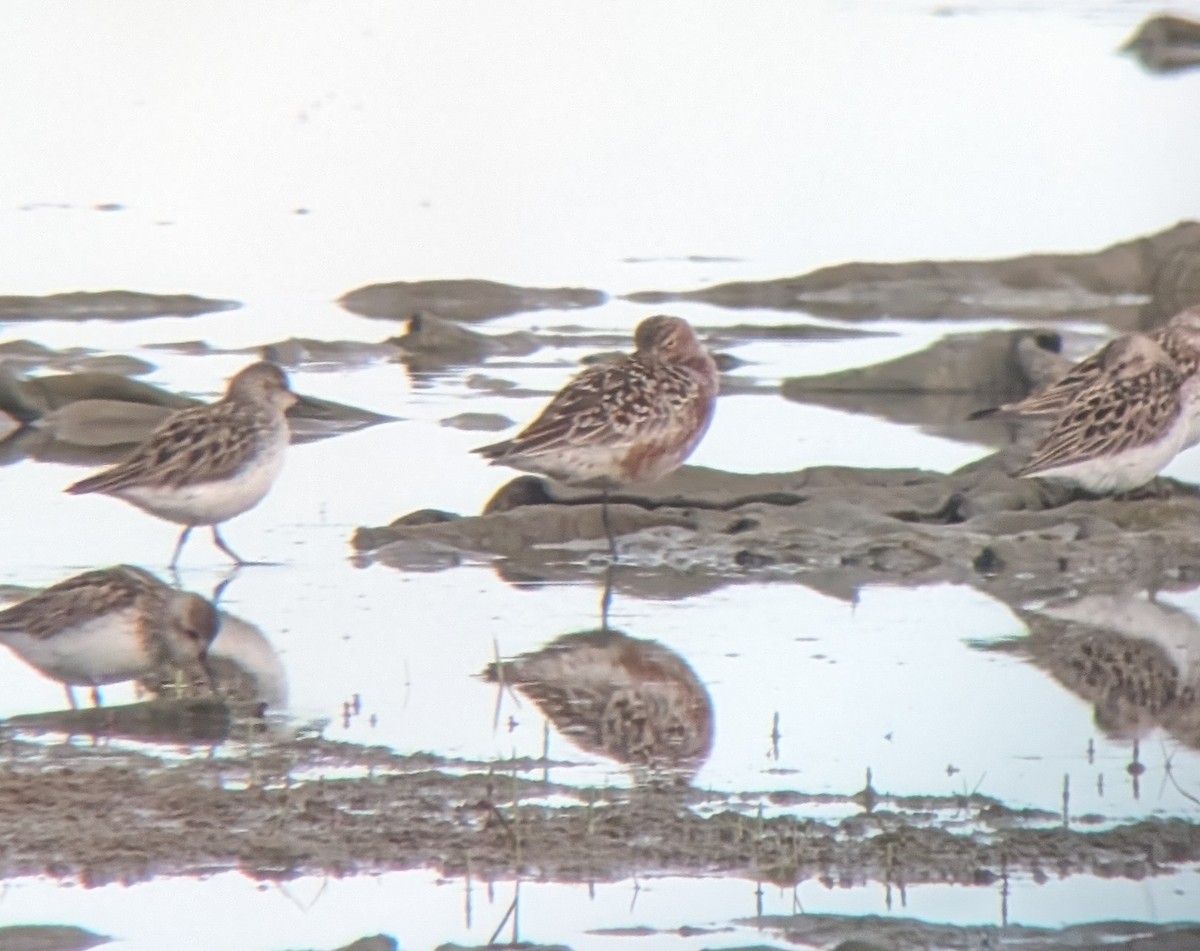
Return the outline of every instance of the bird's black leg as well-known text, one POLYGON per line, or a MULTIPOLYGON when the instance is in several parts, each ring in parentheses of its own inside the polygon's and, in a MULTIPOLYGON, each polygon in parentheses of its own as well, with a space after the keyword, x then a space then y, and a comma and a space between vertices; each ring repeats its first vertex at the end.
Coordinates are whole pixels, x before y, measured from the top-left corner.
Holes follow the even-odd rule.
POLYGON ((611 558, 613 562, 617 562, 619 558, 616 545, 609 518, 608 506, 609 504, 609 490, 606 485, 602 490, 602 523, 608 543, 611 558))
POLYGON ((193 526, 189 525, 184 527, 180 535, 169 566, 172 571, 176 568, 178 560, 191 531, 193 526))
POLYGON ((242 558, 226 544, 219 532, 219 527, 213 524, 212 529, 213 539, 218 548, 230 557, 239 567, 251 564, 242 558))
POLYGON ((601 631, 609 631, 609 612, 611 607, 614 566, 611 564, 605 568, 604 583, 601 600, 601 631))

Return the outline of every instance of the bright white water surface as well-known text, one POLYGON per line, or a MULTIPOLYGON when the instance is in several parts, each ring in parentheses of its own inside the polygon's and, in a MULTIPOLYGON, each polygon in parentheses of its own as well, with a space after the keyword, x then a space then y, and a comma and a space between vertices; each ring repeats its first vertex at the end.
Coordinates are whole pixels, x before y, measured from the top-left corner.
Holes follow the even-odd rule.
MULTIPOLYGON (((1093 248, 1200 215, 1200 125, 1194 121, 1200 74, 1154 79, 1112 52, 1156 3, 963 4, 942 16, 917 3, 702 4, 308 4, 276 1, 251 5, 23 4, 0 9, 0 129, 1 293, 121 288, 238 298, 243 309, 196 318, 114 323, 41 322, 0 327, 5 338, 141 355, 158 365, 151 381, 210 396, 245 356, 177 357, 146 345, 200 339, 219 347, 249 347, 287 337, 380 340, 395 328, 343 312, 329 301, 368 281, 456 276, 623 292, 790 274, 843 260, 968 257, 1093 248)), ((676 602, 616 597, 613 625, 682 654, 709 690, 717 723, 712 754, 695 779, 700 788, 853 793, 869 768, 880 793, 979 793, 1056 812, 1069 775, 1073 814, 1199 816, 1200 756, 1160 730, 1141 739, 1138 794, 1130 777, 1131 741, 1106 739, 1087 705, 1029 664, 976 646, 1025 630, 1009 607, 972 588, 866 589, 855 605, 799 585, 740 584, 676 602), (776 713, 782 733, 776 757, 769 738, 776 713)), ((402 417, 402 421, 295 449, 267 501, 226 528, 234 547, 283 565, 244 571, 228 588, 224 606, 260 627, 283 659, 294 717, 328 722, 327 736, 466 757, 541 754, 543 731, 536 709, 503 700, 515 729, 493 729, 494 688, 475 678, 498 646, 508 656, 596 624, 596 589, 573 584, 518 591, 480 564, 427 575, 351 565, 349 534, 422 506, 473 512, 510 476, 466 454, 488 437, 436 424, 465 409, 529 418, 538 403, 465 389, 461 373, 413 383, 398 364, 294 375, 296 389, 402 417), (364 713, 342 726, 343 703, 358 694, 364 713)), ((513 885, 474 886, 474 922, 464 922, 464 883, 412 873, 258 886, 234 874, 89 890, 24 879, 7 884, 0 923, 70 922, 121 938, 120 948, 329 946, 381 930, 410 947, 487 938, 501 918, 513 885), (179 913, 202 903, 225 911, 192 923, 183 941, 179 913)), ((163 568, 177 532, 112 499, 63 497, 78 468, 26 461, 0 469, 0 582, 36 586, 119 560, 163 568)), ((693 462, 743 472, 828 463, 954 468, 987 451, 877 420, 759 395, 727 397, 693 462)), ((631 905, 633 885, 523 885, 522 937, 609 948, 591 927, 719 925, 754 914, 753 884, 734 880, 654 879, 631 905)), ((1010 919, 1044 924, 1126 917, 1157 922, 1198 916, 1196 872, 1138 882, 1087 879, 1013 886, 1010 919)), ((895 336, 845 342, 755 343, 733 351, 751 364, 739 372, 763 382, 887 359, 968 325, 883 323, 895 336)), ((911 888, 903 914, 966 925, 999 921, 995 888, 911 888)), ((63 693, 0 651, 0 715, 60 708, 63 693)), ((616 300, 596 310, 509 316, 486 330, 581 325, 629 330, 646 309, 616 300)), ((885 913, 881 887, 828 891, 809 881, 799 891, 806 911, 885 913)), ((626 783, 622 769, 551 738, 554 780, 626 783)), ((542 354, 494 374, 549 392, 575 370, 580 352, 565 349, 555 366, 542 354)), ((207 592, 223 573, 219 555, 198 532, 185 556, 184 585, 207 592)), ((795 316, 688 305, 671 309, 697 323, 794 322, 795 316)), ((624 938, 622 946, 689 948, 758 940, 739 925, 721 936, 624 938)), ((790 913, 794 896, 767 888, 766 912, 790 913)), ((1200 618, 1200 591, 1164 597, 1200 618)), ((1182 458, 1170 474, 1200 479, 1200 458, 1182 458)))

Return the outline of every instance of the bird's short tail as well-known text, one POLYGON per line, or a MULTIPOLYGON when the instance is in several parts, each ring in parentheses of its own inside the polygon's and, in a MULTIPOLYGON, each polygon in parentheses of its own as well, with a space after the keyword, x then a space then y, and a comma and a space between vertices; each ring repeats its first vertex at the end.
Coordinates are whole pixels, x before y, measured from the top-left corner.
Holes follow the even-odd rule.
POLYGON ((513 445, 513 440, 504 440, 504 441, 474 448, 471 452, 481 455, 490 460, 496 460, 508 454, 513 445))
POLYGON ((109 481, 107 473, 100 473, 98 474, 81 480, 67 487, 65 491, 71 494, 85 494, 103 490, 109 481))

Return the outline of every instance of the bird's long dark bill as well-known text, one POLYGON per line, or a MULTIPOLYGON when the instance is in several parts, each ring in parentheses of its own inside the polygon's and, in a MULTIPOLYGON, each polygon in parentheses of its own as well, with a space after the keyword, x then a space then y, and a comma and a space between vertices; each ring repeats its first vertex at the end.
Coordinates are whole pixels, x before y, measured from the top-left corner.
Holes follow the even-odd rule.
POLYGON ((199 665, 211 694, 215 697, 220 697, 221 693, 218 688, 216 678, 206 656, 199 659, 199 665))

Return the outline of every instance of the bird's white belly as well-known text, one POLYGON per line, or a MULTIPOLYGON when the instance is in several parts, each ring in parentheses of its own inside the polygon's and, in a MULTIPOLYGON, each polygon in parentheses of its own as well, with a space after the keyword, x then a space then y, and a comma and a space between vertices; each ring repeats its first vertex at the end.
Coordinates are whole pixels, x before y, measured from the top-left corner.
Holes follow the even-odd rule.
POLYGON ((1200 443, 1200 409, 1193 408, 1189 411, 1188 422, 1188 429, 1181 450, 1193 447, 1200 443))
POLYGON ((1169 463, 1183 446, 1189 430, 1188 420, 1180 418, 1160 440, 1108 456, 1070 463, 1037 472, 1031 475, 1072 483, 1090 492, 1098 494, 1119 493, 1133 490, 1149 482, 1169 463))
POLYGON ((1200 444, 1200 370, 1185 380, 1181 388, 1182 412, 1187 421, 1187 431, 1183 441, 1181 451, 1200 444))
POLYGON ((148 672, 154 665, 153 659, 143 646, 137 634, 136 614, 133 608, 111 612, 45 638, 35 638, 23 632, 0 633, 0 639, 25 661, 49 677, 69 685, 94 686, 129 680, 148 672))
POLYGON ((626 449, 622 447, 616 450, 608 447, 566 447, 547 457, 531 456, 513 463, 524 469, 546 475, 566 484, 617 484, 626 482, 621 465, 626 449))
POLYGON ((282 468, 287 444, 286 430, 282 437, 260 451, 243 469, 226 479, 176 487, 166 486, 130 486, 114 493, 123 499, 163 519, 186 525, 208 525, 221 523, 252 508, 266 495, 282 468))

